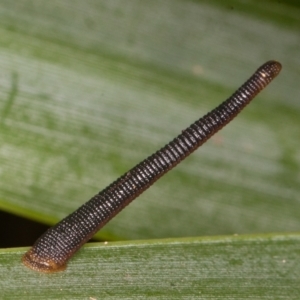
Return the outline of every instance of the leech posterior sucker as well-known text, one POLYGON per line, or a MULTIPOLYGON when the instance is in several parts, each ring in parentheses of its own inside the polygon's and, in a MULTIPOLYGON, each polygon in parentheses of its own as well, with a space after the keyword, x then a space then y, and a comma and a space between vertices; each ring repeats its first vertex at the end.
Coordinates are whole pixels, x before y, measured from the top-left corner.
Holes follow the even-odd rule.
POLYGON ((278 75, 281 69, 281 64, 276 61, 269 61, 264 64, 229 98, 213 110, 187 128, 169 143, 137 165, 92 198, 75 211, 47 231, 38 239, 30 250, 26 252, 22 259, 23 263, 28 267, 36 271, 49 273, 64 270, 67 262, 81 246, 89 240, 94 234, 127 205, 149 187, 162 176, 194 151, 213 135, 228 123, 263 89, 278 75))

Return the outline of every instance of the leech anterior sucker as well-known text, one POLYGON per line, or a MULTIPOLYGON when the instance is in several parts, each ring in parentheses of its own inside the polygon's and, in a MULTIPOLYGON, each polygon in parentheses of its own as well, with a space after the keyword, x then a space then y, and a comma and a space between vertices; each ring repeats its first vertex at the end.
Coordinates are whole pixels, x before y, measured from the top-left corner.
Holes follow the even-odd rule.
POLYGON ((175 166, 194 151, 213 135, 228 123, 263 89, 278 75, 281 69, 281 64, 276 61, 269 61, 264 64, 229 98, 213 110, 184 130, 178 136, 165 146, 133 168, 96 195, 74 212, 44 233, 35 243, 31 249, 23 256, 22 261, 28 267, 36 271, 49 273, 64 270, 67 262, 81 246, 85 243, 103 226, 127 205, 149 187, 158 179, 175 166))

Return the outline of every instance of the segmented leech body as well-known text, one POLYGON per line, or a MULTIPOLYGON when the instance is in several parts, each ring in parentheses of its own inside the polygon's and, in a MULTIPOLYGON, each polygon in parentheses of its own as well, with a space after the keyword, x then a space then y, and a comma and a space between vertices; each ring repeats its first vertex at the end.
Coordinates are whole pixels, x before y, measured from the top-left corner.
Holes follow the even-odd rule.
POLYGON ((228 123, 265 87, 278 75, 281 69, 281 63, 274 61, 269 61, 263 65, 229 98, 216 108, 195 122, 169 143, 152 155, 147 158, 96 195, 74 212, 46 232, 37 240, 33 246, 23 257, 22 261, 28 267, 34 270, 42 272, 54 272, 62 270, 66 267, 66 263, 81 246, 86 242, 103 226, 127 205, 149 187, 158 179, 194 151, 219 130, 228 123))

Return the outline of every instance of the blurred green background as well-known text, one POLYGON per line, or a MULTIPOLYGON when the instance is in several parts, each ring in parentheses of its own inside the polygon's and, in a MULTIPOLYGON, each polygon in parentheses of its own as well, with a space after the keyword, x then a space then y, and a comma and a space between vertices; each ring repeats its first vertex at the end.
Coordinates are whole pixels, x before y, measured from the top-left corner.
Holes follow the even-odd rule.
MULTIPOLYGON (((133 166, 169 141, 182 130, 228 97, 264 62, 271 59, 279 60, 283 65, 282 73, 241 115, 194 154, 159 181, 97 234, 100 239, 142 239, 229 234, 300 231, 300 184, 300 141, 299 137, 300 115, 299 85, 300 79, 300 11, 297 1, 187 1, 180 0, 128 1, 113 0, 109 1, 38 1, 34 0, 8 1, 0 0, 0 208, 5 211, 49 225, 56 223, 133 166)), ((28 234, 25 227, 20 235, 28 234)))

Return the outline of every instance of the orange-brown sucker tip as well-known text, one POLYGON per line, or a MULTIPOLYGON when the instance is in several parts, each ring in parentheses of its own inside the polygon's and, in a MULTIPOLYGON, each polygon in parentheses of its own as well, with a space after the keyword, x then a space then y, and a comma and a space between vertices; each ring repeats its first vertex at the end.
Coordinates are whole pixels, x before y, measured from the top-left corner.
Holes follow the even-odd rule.
POLYGON ((36 254, 32 248, 24 254, 22 258, 22 261, 25 266, 35 271, 41 272, 44 273, 52 273, 61 271, 65 270, 66 266, 67 265, 61 265, 56 262, 52 259, 47 259, 43 258, 36 254))

